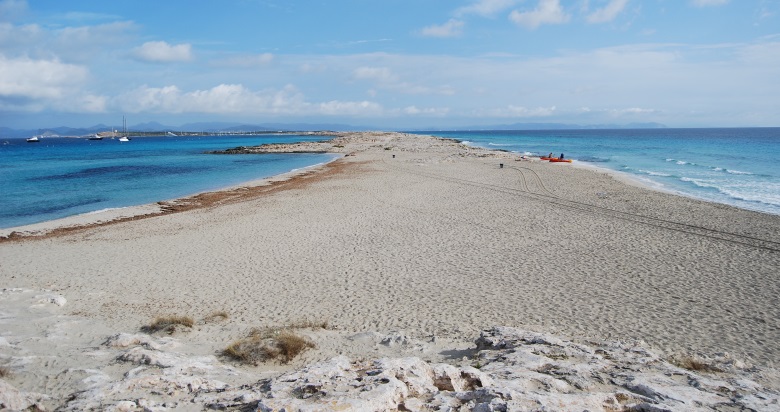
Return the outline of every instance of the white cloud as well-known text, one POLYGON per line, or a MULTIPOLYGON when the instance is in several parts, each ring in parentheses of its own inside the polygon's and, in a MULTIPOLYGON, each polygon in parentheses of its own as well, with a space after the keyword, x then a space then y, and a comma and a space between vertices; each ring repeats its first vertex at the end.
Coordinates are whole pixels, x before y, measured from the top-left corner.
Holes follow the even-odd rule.
POLYGON ((596 10, 586 16, 586 20, 590 23, 605 23, 614 20, 623 10, 627 4, 628 0, 610 0, 608 4, 604 7, 596 10))
POLYGON ((105 99, 101 96, 90 94, 82 89, 89 76, 89 71, 81 66, 63 63, 57 60, 37 60, 26 57, 10 59, 0 54, 0 109, 12 111, 39 111, 49 109, 54 109, 66 112, 99 112, 105 110, 105 99))
POLYGON ((176 86, 167 86, 159 88, 143 86, 118 97, 115 103, 121 110, 133 113, 142 113, 146 112, 178 114, 183 113, 230 114, 298 115, 311 115, 316 114, 333 116, 337 115, 360 116, 381 114, 382 106, 374 102, 364 101, 357 102, 333 100, 320 103, 308 102, 296 88, 289 85, 279 90, 253 91, 240 84, 221 84, 210 89, 184 92, 176 86))
POLYGON ((700 7, 716 6, 723 5, 729 2, 729 0, 692 0, 692 2, 695 6, 700 7))
POLYGON ((134 56, 141 61, 164 63, 173 62, 183 62, 192 60, 192 50, 191 45, 186 43, 175 45, 171 45, 164 41, 151 41, 144 44, 134 50, 134 56))
POLYGON ((475 14, 487 17, 495 15, 513 6, 518 3, 518 0, 479 0, 468 6, 466 6, 456 9, 455 14, 457 16, 461 16, 471 14, 475 14))
POLYGON ((441 38, 456 37, 461 35, 464 26, 464 22, 456 19, 452 19, 442 25, 433 25, 425 27, 421 31, 421 35, 429 37, 437 37, 441 38))
POLYGON ((532 30, 537 28, 543 24, 559 24, 569 22, 570 16, 565 13, 558 0, 539 0, 539 2, 534 10, 525 12, 520 12, 514 9, 510 14, 509 19, 516 24, 520 25, 532 30))
POLYGON ((9 59, 4 56, 0 55, 0 98, 41 99, 59 99, 66 95, 68 90, 80 86, 85 80, 87 76, 87 71, 84 67, 62 63, 56 60, 35 60, 28 58, 9 59))

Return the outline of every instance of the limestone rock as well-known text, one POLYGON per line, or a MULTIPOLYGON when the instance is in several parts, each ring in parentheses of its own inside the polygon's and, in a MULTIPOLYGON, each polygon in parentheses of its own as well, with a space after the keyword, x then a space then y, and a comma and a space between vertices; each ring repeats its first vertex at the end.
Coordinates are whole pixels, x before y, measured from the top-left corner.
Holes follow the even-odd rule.
POLYGON ((36 411, 41 411, 45 410, 41 402, 49 397, 38 393, 22 392, 15 387, 4 380, 0 378, 0 410, 19 411, 23 410, 36 411))
MULTIPOLYGON (((175 345, 164 345, 157 339, 140 335, 116 335, 105 342, 109 350, 123 351, 115 358, 134 367, 118 379, 95 375, 87 389, 72 394, 59 410, 147 410, 194 409, 273 411, 543 411, 643 411, 780 410, 780 392, 776 386, 765 386, 758 378, 778 375, 774 370, 751 368, 724 355, 698 359, 696 365, 709 365, 701 371, 689 370, 667 361, 639 344, 619 342, 577 344, 549 335, 502 327, 482 331, 477 341, 478 355, 462 364, 431 364, 417 357, 366 359, 355 359, 339 356, 292 371, 233 386, 214 378, 214 371, 231 372, 215 357, 197 357, 175 352, 175 345)), ((8 402, 11 391, 0 386, 0 402, 8 402)), ((17 405, 33 405, 35 400, 22 397, 17 405)))
POLYGON ((41 305, 52 304, 60 307, 64 306, 67 302, 66 298, 60 295, 52 294, 47 294, 43 295, 38 295, 34 297, 36 303, 41 305))

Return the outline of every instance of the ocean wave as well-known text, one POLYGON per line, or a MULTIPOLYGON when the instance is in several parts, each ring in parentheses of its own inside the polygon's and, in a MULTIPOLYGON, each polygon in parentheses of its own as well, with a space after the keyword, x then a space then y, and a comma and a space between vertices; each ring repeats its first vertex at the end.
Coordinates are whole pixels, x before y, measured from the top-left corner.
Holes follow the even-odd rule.
POLYGON ((726 172, 730 174, 741 175, 752 175, 755 173, 739 171, 736 170, 726 169, 726 172))
POLYGON ((488 143, 489 146, 495 146, 499 147, 514 146, 511 144, 504 144, 488 143))
POLYGON ((464 140, 460 142, 462 144, 468 146, 472 146, 473 144, 472 142, 467 140, 464 140))
POLYGON ((667 177, 671 177, 673 175, 667 173, 650 171, 646 170, 641 170, 640 168, 639 172, 644 173, 651 176, 667 177))
POLYGON ((768 184, 765 182, 745 182, 737 184, 724 182, 716 182, 687 177, 680 177, 681 181, 688 182, 702 188, 713 190, 734 200, 746 202, 759 203, 776 207, 780 207, 780 185, 776 184, 768 184))
POLYGON ((686 182, 691 183, 697 186, 704 188, 711 188, 718 189, 720 188, 716 185, 701 179, 692 178, 688 177, 680 177, 680 180, 686 182))

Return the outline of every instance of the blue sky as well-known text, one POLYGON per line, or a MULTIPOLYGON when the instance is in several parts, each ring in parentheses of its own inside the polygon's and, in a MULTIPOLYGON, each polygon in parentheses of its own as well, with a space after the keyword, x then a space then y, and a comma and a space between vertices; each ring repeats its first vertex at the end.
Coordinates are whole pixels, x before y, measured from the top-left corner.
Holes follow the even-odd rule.
POLYGON ((780 126, 780 0, 330 0, 326 1, 238 0, 110 0, 0 0, 0 127, 25 128, 119 124, 124 114, 131 125, 152 120, 175 126, 192 121, 342 123, 383 128, 454 128, 459 126, 522 123, 623 124, 654 121, 673 127, 780 126))

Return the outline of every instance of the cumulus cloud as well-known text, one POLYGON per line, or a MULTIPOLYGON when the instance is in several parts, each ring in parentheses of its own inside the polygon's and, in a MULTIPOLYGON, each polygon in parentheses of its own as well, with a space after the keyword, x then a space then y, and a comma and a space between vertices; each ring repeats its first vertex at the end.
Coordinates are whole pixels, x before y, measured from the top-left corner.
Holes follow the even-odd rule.
POLYGON ((596 10, 586 16, 586 20, 590 23, 605 23, 613 20, 623 11, 629 0, 610 0, 608 4, 602 8, 596 10))
POLYGON ((514 23, 532 30, 537 28, 543 24, 559 24, 568 22, 571 16, 566 14, 563 9, 558 0, 540 0, 534 10, 525 12, 514 10, 510 13, 509 19, 514 23))
POLYGON ((729 2, 729 0, 692 0, 692 2, 695 6, 699 7, 718 6, 723 5, 729 2))
POLYGON ((462 16, 470 14, 475 14, 487 17, 495 15, 513 6, 518 3, 518 0, 479 0, 470 5, 456 9, 455 14, 457 16, 462 16))
POLYGON ((0 55, 0 98, 45 99, 55 99, 62 98, 69 89, 80 86, 87 77, 87 71, 84 67, 62 63, 56 60, 34 60, 26 57, 14 59, 9 59, 4 56, 0 55))
POLYGON ((171 45, 164 41, 149 41, 134 50, 134 56, 138 59, 142 61, 161 63, 178 62, 184 62, 192 60, 192 49, 191 45, 186 43, 175 45, 171 45))
POLYGON ((105 99, 101 96, 90 94, 82 89, 87 79, 89 74, 87 69, 81 66, 63 63, 57 60, 36 60, 28 57, 16 58, 10 58, 0 55, 0 105, 4 110, 23 111, 38 111, 50 108, 65 111, 76 111, 97 112, 105 110, 105 99))
POLYGON ((433 25, 425 27, 421 31, 421 35, 428 37, 437 37, 441 38, 456 37, 461 35, 464 26, 464 22, 456 19, 452 19, 442 25, 433 25))
POLYGON ((289 85, 279 90, 253 91, 240 84, 221 84, 209 89, 184 92, 176 86, 155 87, 143 86, 117 97, 115 104, 123 110, 132 113, 150 112, 161 113, 250 114, 283 115, 345 115, 356 116, 381 114, 382 106, 374 102, 364 101, 355 102, 334 100, 320 103, 307 102, 303 95, 294 87, 289 85))

